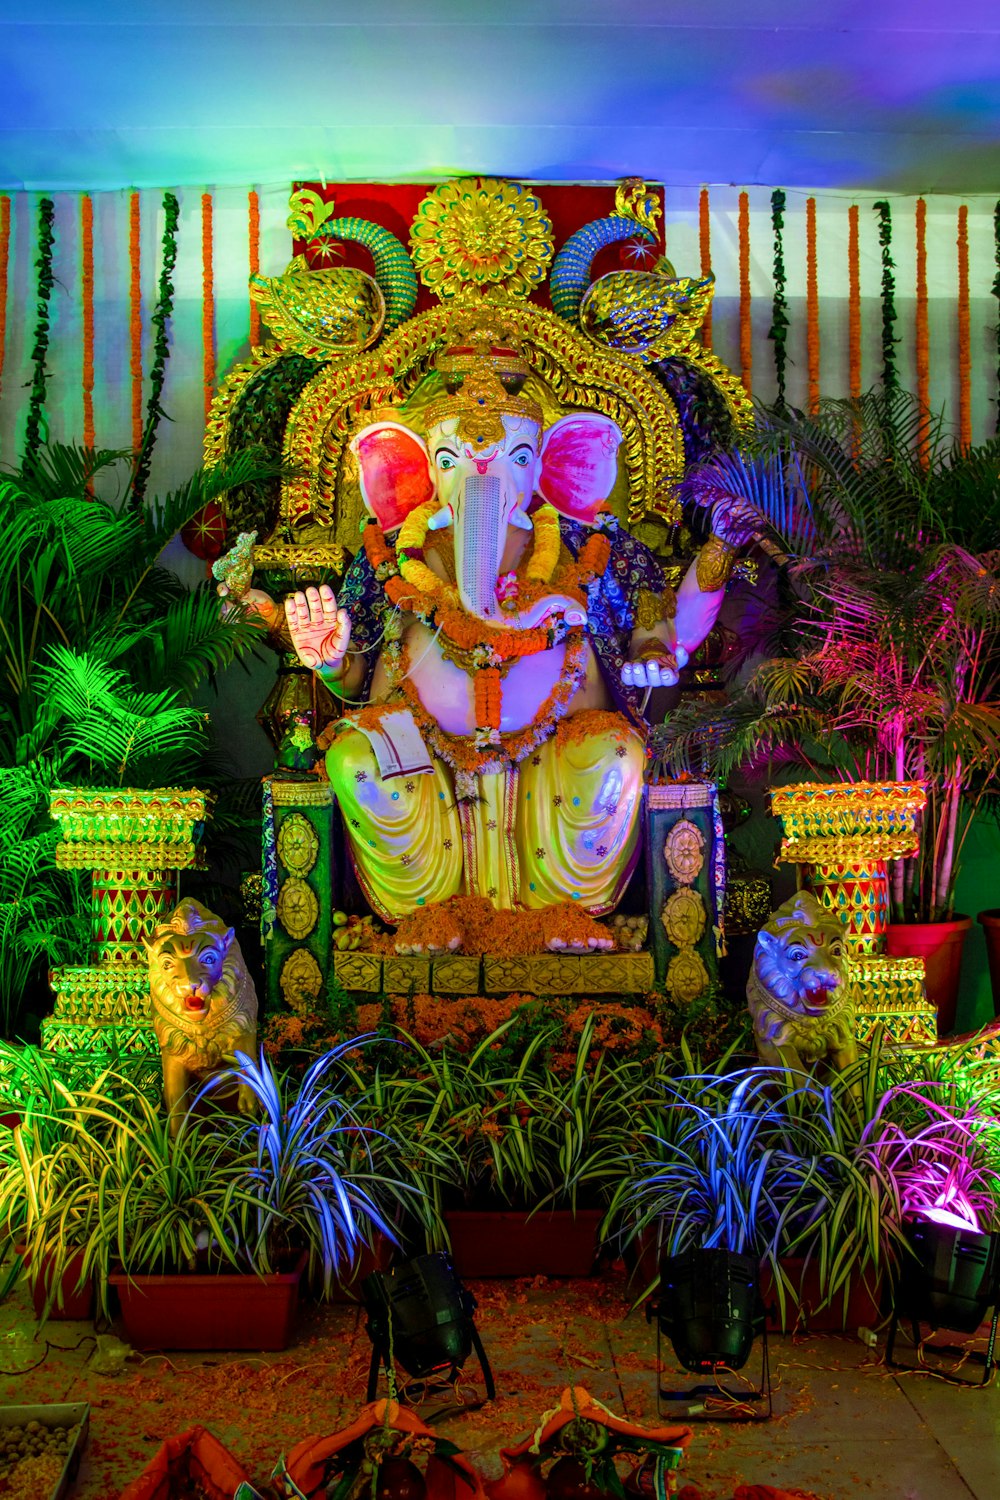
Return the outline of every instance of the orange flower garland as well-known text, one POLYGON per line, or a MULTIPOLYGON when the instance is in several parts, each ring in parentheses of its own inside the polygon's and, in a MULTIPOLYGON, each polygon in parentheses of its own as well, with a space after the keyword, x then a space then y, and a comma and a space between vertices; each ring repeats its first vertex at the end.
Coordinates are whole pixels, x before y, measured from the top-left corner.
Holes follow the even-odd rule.
POLYGON ((969 274, 968 210, 966 205, 961 205, 958 212, 958 356, 959 378, 958 406, 959 418, 959 442, 966 450, 971 444, 971 384, 969 274))
POLYGON ((849 291, 848 296, 848 324, 849 394, 852 399, 857 399, 861 393, 861 321, 860 288, 859 225, 859 210, 856 204, 849 207, 848 264, 849 291))
POLYGON ((817 274, 817 246, 816 199, 811 197, 806 202, 807 314, 807 361, 808 383, 808 409, 811 415, 817 412, 819 404, 820 350, 818 285, 817 274))
POLYGON ((739 309, 741 379, 747 394, 752 395, 752 341, 749 225, 749 196, 745 191, 740 193, 738 221, 740 302, 739 309))
MULTIPOLYGON (((709 193, 707 187, 700 190, 699 207, 699 228, 700 274, 703 279, 711 274, 710 215, 709 193)), ((701 329, 703 348, 708 351, 712 351, 712 311, 710 305, 701 329)))
POLYGON ((85 448, 94 449, 95 441, 93 395, 94 385, 94 254, 93 231, 93 199, 88 193, 81 197, 81 257, 83 354, 82 361, 83 409, 83 440, 85 448))
POLYGON ((926 468, 929 462, 929 364, 926 232, 926 201, 918 197, 916 204, 915 234, 916 238, 916 286, 915 351, 917 395, 922 411, 918 435, 918 452, 922 466, 926 468))
MULTIPOLYGON (((260 220, 259 195, 254 189, 248 193, 248 225, 249 269, 251 277, 260 274, 260 220)), ((249 341, 252 350, 259 346, 261 324, 259 307, 256 301, 249 299, 249 341)))
POLYGON ((142 446, 144 425, 143 416, 141 265, 140 256, 141 240, 140 197, 134 190, 130 195, 129 211, 130 317, 130 361, 132 448, 137 455, 142 446))
POLYGON ((10 229, 10 215, 11 201, 8 195, 0 195, 0 377, 2 377, 5 347, 7 293, 10 229))
POLYGON ((215 314, 213 276, 213 206, 211 194, 206 192, 201 196, 202 222, 202 282, 203 294, 202 317, 204 406, 206 422, 209 416, 213 396, 216 372, 214 338, 214 318, 215 314))

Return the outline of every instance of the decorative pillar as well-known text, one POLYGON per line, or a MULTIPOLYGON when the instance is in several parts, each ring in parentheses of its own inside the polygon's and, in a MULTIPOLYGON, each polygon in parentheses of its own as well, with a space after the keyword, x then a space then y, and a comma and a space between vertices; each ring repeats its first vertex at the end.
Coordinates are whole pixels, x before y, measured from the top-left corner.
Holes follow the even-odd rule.
POLYGON ((722 919, 725 890, 725 843, 717 789, 713 783, 653 781, 645 789, 645 843, 650 915, 649 931, 657 982, 663 985, 669 997, 679 1004, 688 1004, 704 995, 718 980, 718 958, 724 953, 722 919))
POLYGON ((936 1041, 936 1013, 925 997, 923 959, 893 959, 884 954, 889 915, 888 861, 916 854, 918 847, 918 819, 926 804, 926 792, 921 782, 805 783, 771 790, 772 811, 781 819, 784 835, 778 859, 798 864, 800 883, 841 920, 857 995, 858 1039, 866 1041, 880 1024, 897 1041, 924 1043, 936 1041))
POLYGON ((268 1008, 310 1009, 318 999, 332 970, 333 930, 333 789, 326 780, 282 780, 276 776, 264 778, 262 934, 264 945, 268 1008))
POLYGON ((214 799, 200 790, 78 787, 53 791, 50 797, 50 815, 60 826, 61 840, 56 849, 56 864, 61 868, 92 870, 90 963, 58 967, 49 976, 55 999, 53 1015, 42 1022, 42 1046, 49 1050, 71 1053, 147 1053, 158 1059, 158 1048, 150 1022, 147 957, 143 942, 177 902, 178 872, 201 864, 200 839, 214 799))

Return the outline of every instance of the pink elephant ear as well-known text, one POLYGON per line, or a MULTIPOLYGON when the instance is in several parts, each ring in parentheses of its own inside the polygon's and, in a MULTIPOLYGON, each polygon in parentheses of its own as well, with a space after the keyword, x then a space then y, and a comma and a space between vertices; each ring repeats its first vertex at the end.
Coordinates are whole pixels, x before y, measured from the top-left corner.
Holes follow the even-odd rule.
POLYGON ((622 439, 621 431, 611 419, 596 413, 575 413, 563 417, 547 430, 541 449, 541 468, 537 488, 539 494, 566 517, 591 526, 614 487, 617 475, 617 452, 622 439))
POLYGON ((365 504, 384 532, 397 528, 411 511, 432 498, 435 492, 425 446, 417 435, 399 423, 381 422, 362 429, 350 443, 358 461, 361 493, 365 504))

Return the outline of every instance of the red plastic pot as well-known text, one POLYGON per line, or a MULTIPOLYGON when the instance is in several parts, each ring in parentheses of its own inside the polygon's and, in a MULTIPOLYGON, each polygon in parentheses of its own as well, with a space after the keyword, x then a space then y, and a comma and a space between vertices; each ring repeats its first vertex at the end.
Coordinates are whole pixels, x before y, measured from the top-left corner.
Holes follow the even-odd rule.
POLYGON ((569 1210, 529 1214, 511 1210, 456 1210, 445 1215, 456 1271, 464 1278, 552 1276, 581 1277, 592 1273, 597 1258, 599 1226, 603 1216, 602 1211, 581 1209, 574 1214, 569 1210))
POLYGON ((854 1331, 861 1327, 875 1327, 882 1318, 878 1288, 873 1289, 863 1278, 851 1279, 846 1311, 842 1292, 837 1293, 830 1304, 820 1307, 822 1300, 818 1263, 792 1257, 782 1260, 782 1268, 793 1289, 790 1294, 786 1289, 785 1304, 785 1329, 780 1319, 778 1299, 770 1269, 762 1268, 761 1287, 762 1297, 768 1314, 767 1323, 770 1330, 785 1331, 803 1327, 812 1333, 854 1331))
POLYGON ((949 922, 890 924, 887 935, 886 950, 891 957, 920 957, 924 959, 927 997, 937 1010, 939 1034, 947 1034, 954 1030, 964 941, 971 927, 971 917, 958 915, 949 922))
MULTIPOLYGON (((93 1312, 93 1285, 89 1280, 77 1290, 85 1251, 81 1249, 73 1254, 66 1263, 61 1280, 60 1293, 53 1298, 47 1317, 53 1320, 89 1320, 93 1312)), ((48 1257, 43 1258, 39 1274, 32 1276, 29 1255, 20 1248, 17 1253, 22 1254, 29 1280, 36 1319, 41 1320, 45 1311, 45 1305, 52 1288, 53 1263, 48 1257)))
POLYGON ((994 1015, 1000 1017, 1000 908, 981 911, 977 919, 984 929, 993 997, 994 1015))
POLYGON ((139 1350, 232 1350, 279 1351, 289 1346, 298 1304, 299 1283, 307 1261, 304 1253, 291 1271, 266 1276, 230 1274, 129 1275, 124 1272, 111 1273, 108 1281, 118 1292, 127 1341, 139 1350))

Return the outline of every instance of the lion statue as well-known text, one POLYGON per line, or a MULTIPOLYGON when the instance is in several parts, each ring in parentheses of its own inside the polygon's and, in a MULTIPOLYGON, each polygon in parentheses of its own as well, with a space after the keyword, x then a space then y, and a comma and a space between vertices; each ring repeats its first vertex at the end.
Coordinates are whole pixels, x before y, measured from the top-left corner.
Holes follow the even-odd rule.
MULTIPOLYGON (((253 1055, 256 1049, 257 995, 232 928, 194 899, 183 899, 145 944, 148 956, 152 1019, 161 1053, 165 1100, 172 1132, 176 1132, 191 1096, 210 1075, 221 1072, 236 1050, 253 1055)), ((253 1092, 241 1086, 236 1104, 244 1114, 253 1111, 253 1092)))
POLYGON ((746 992, 760 1061, 799 1068, 826 1058, 840 1071, 857 1061, 854 992, 846 970, 843 925, 811 893, 800 891, 781 905, 758 934, 746 992))

